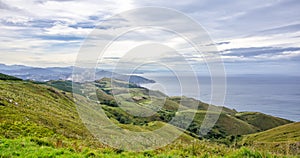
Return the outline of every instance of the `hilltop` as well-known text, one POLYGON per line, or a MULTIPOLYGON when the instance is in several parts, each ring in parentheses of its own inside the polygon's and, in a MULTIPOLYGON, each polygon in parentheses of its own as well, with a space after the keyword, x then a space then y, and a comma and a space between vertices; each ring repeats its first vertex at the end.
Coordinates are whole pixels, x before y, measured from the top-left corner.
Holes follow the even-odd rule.
POLYGON ((17 81, 20 80, 18 81, 22 80, 22 79, 12 76, 7 75, 0 73, 0 80, 13 80, 17 81))

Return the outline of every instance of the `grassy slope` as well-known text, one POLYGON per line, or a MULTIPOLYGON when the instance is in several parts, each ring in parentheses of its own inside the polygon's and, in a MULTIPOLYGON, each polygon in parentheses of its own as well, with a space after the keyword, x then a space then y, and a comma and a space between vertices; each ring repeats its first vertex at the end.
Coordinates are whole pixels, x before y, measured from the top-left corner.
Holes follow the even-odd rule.
MULTIPOLYGON (((16 81, 10 80, 0 81, 0 109, 1 113, 0 120, 0 156, 11 155, 18 155, 25 156, 29 153, 40 155, 69 155, 82 157, 90 154, 103 155, 108 157, 113 156, 117 157, 120 156, 119 151, 106 147, 102 144, 96 141, 81 122, 79 117, 76 111, 71 94, 45 85, 40 85, 25 81, 16 81)), ((223 146, 196 140, 187 134, 183 134, 179 140, 180 143, 160 150, 147 153, 146 154, 163 155, 188 155, 205 156, 206 154, 219 156, 228 155, 240 157, 242 155, 259 155, 265 153, 259 153, 246 149, 242 149, 238 150, 229 148, 223 146), (196 141, 192 145, 190 141, 196 141)), ((123 128, 135 131, 143 131, 152 130, 165 123, 158 121, 148 120, 150 123, 137 125, 129 124, 120 124, 123 128)), ((175 109, 179 105, 174 101, 169 99, 167 109, 175 109)), ((227 113, 221 114, 221 118, 225 117, 231 119, 237 119, 227 113)), ((129 157, 136 155, 128 152, 122 153, 129 157)), ((104 107, 120 110, 117 107, 107 106, 104 107)), ((202 117, 204 113, 200 111, 196 114, 201 113, 198 117, 202 117)), ((84 100, 80 106, 86 107, 84 100)), ((172 131, 176 133, 177 128, 174 127, 172 131)), ((139 153, 141 157, 145 156, 145 153, 139 153)), ((115 114, 108 111, 108 114, 115 114)), ((241 119, 235 122, 241 122, 241 119)), ((120 122, 115 120, 117 124, 120 122)), ((227 126, 221 127, 226 128, 227 126)))
MULTIPOLYGON (((91 138, 91 136, 81 121, 79 115, 77 114, 76 107, 71 94, 66 92, 61 91, 55 88, 24 81, 4 81, 0 80, 0 100, 1 104, 0 108, 1 112, 0 121, 1 128, 8 128, 1 130, 1 134, 8 138, 14 138, 19 135, 14 131, 17 129, 13 129, 10 133, 8 126, 16 126, 17 124, 21 125, 30 122, 30 125, 35 126, 40 126, 65 136, 65 137, 77 139, 80 138, 91 138)), ((84 104, 87 102, 84 102, 85 98, 83 96, 81 99, 83 100, 81 106, 87 109, 90 109, 84 104)), ((125 112, 117 109, 119 111, 113 111, 113 113, 125 114, 125 112)), ((104 108, 113 108, 115 107, 107 106, 103 105, 104 108)), ((110 112, 108 109, 108 114, 110 112)))
POLYGON ((295 122, 297 123, 292 123, 274 128, 269 130, 253 134, 249 135, 246 137, 244 138, 248 141, 267 142, 287 142, 285 141, 294 142, 300 142, 300 122, 295 122))
MULTIPOLYGON (((76 144, 71 145, 73 146, 57 147, 47 141, 47 139, 20 138, 19 138, 17 139, 0 139, 0 157, 63 157, 61 158, 70 157, 89 157, 110 158, 131 157, 135 158, 152 157, 156 158, 175 157, 175 158, 184 157, 205 158, 210 157, 226 157, 231 158, 250 157, 255 158, 270 157, 274 157, 276 156, 265 152, 260 152, 245 148, 236 149, 228 148, 223 145, 213 143, 209 142, 194 142, 190 144, 186 144, 179 141, 158 150, 152 151, 147 151, 135 153, 136 152, 126 152, 105 147, 96 149, 92 149, 87 147, 81 147, 76 144)), ((277 155, 276 157, 287 157, 277 155)))
MULTIPOLYGON (((38 155, 43 154, 60 154, 64 153, 73 156, 78 154, 72 154, 72 151, 82 152, 82 148, 87 148, 88 151, 99 147, 103 147, 103 144, 97 142, 85 127, 81 121, 76 111, 76 108, 70 93, 64 92, 54 88, 25 81, 0 80, 0 109, 1 113, 0 118, 0 139, 0 153, 11 155, 27 154, 21 152, 28 152, 36 150, 40 146, 45 146, 45 149, 39 149, 33 153, 38 155), (23 150, 19 149, 20 153, 14 153, 14 150, 21 147, 14 146, 20 142, 21 140, 27 148, 23 150), (60 150, 55 148, 62 148, 60 147, 70 148, 71 152, 64 149, 60 150)), ((143 130, 144 131, 154 130, 154 127, 158 124, 164 124, 161 122, 153 122, 151 125, 143 126, 120 124, 123 128, 135 131, 143 130)), ((188 142, 194 139, 194 138, 184 133, 179 139, 179 141, 188 142)), ((174 127, 170 132, 179 132, 180 130, 174 127)), ((88 154, 84 150, 82 154, 88 154)), ((106 149, 110 151, 114 149, 106 149)), ((114 131, 110 131, 112 134, 114 131)))
MULTIPOLYGON (((106 110, 106 114, 111 118, 113 118, 124 124, 137 124, 141 125, 153 121, 162 121, 166 122, 170 121, 177 111, 177 110, 181 103, 183 106, 183 112, 176 113, 180 115, 189 115, 185 110, 191 109, 194 105, 198 105, 198 110, 195 118, 188 130, 198 135, 199 129, 206 114, 209 104, 207 104, 192 98, 183 97, 167 97, 162 109, 156 114, 150 117, 141 118, 141 117, 136 118, 130 115, 120 108, 111 93, 120 98, 119 104, 121 104, 129 110, 133 110, 135 114, 140 112, 135 110, 138 106, 142 109, 148 109, 144 111, 151 111, 153 107, 146 106, 151 103, 151 99, 163 96, 163 98, 167 96, 157 91, 153 91, 131 84, 128 85, 126 82, 115 80, 113 82, 115 88, 113 92, 110 78, 104 78, 95 82, 97 88, 97 96, 91 96, 88 98, 98 100, 102 104, 109 105, 102 107, 106 110), (138 101, 129 100, 126 98, 144 98, 138 101), (131 97, 126 92, 126 87, 129 87, 131 97), (152 97, 149 96, 151 93, 152 97)), ((238 113, 237 111, 224 107, 219 119, 213 129, 205 138, 223 138, 230 135, 241 135, 253 133, 266 130, 271 128, 290 123, 290 121, 256 112, 248 112, 238 113), (262 124, 260 121, 264 120, 262 124)), ((49 81, 47 84, 66 91, 71 91, 71 82, 67 80, 65 84, 63 81, 49 81)), ((153 101, 151 106, 156 105, 153 101)))
POLYGON ((288 154, 300 155, 300 122, 296 122, 298 123, 292 123, 274 128, 269 130, 257 133, 244 136, 244 137, 240 143, 244 144, 258 148, 264 148, 270 151, 275 152, 279 152, 283 153, 288 154))
MULTIPOLYGON (((223 107, 221 115, 214 128, 215 129, 213 130, 217 132, 211 134, 222 134, 222 133, 227 136, 230 135, 242 135, 266 130, 283 125, 293 122, 288 120, 272 116, 257 112, 238 112, 234 110, 224 107, 223 107)), ((209 104, 204 103, 200 101, 190 98, 186 98, 191 101, 189 102, 196 103, 200 106, 198 107, 199 111, 197 115, 203 116, 196 119, 196 123, 201 124, 206 111, 208 108, 209 104)), ((180 97, 171 97, 170 99, 178 103, 180 103, 180 97)), ((190 106, 189 104, 185 104, 185 102, 181 102, 184 106, 188 107, 190 106)))
MULTIPOLYGON (((28 82, 21 81, 17 82, 13 81, 0 81, 0 101, 4 105, 0 106, 1 112, 0 121, 6 124, 12 124, 15 122, 31 122, 38 125, 41 125, 54 131, 65 135, 71 138, 84 138, 90 135, 86 131, 83 124, 79 121, 79 117, 76 112, 76 107, 75 107, 70 94, 63 92, 63 93, 58 90, 51 87, 46 86, 42 86, 28 82)), ((6 132, 6 137, 15 137, 13 133, 6 132)))
POLYGON ((18 80, 16 81, 20 80, 18 81, 22 80, 22 79, 12 76, 7 75, 0 73, 0 80, 18 80))
POLYGON ((272 116, 257 112, 239 112, 241 113, 236 113, 235 116, 240 119, 262 130, 262 131, 270 129, 276 127, 293 122, 288 120, 272 116))

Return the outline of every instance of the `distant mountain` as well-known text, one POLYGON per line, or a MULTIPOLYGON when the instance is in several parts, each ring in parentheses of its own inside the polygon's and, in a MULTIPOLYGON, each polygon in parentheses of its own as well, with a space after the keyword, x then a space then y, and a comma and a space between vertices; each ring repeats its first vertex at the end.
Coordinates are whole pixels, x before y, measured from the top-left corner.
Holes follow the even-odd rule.
MULTIPOLYGON (((0 73, 2 73, 6 74, 20 78, 24 80, 44 81, 57 80, 72 80, 72 77, 73 67, 49 67, 45 68, 33 67, 21 65, 10 65, 0 64, 0 73)), ((145 83, 154 83, 155 81, 147 79, 143 77, 135 75, 124 75, 104 70, 97 70, 95 76, 96 74, 96 79, 106 78, 104 77, 110 78, 113 76, 114 79, 122 80, 125 81, 129 79, 129 82, 132 83, 138 84, 145 83)))

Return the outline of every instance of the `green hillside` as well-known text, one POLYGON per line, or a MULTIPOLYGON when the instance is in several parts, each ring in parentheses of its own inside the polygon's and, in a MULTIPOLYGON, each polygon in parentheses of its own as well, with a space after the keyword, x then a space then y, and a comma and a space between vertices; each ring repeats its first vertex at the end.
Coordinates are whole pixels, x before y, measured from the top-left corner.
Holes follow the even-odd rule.
MULTIPOLYGON (((255 115, 252 115, 251 119, 246 117, 245 113, 238 113, 237 111, 222 107, 222 111, 216 124, 211 131, 205 138, 224 138, 231 135, 241 135, 253 133, 286 124, 292 122, 287 120, 263 114, 259 113, 255 113, 255 115), (264 119, 264 123, 267 124, 262 127, 260 123, 254 123, 260 119, 264 119)), ((188 130, 193 133, 197 135, 199 134, 199 129, 206 114, 209 105, 200 101, 191 98, 183 97, 167 97, 162 109, 159 111, 157 115, 150 117, 148 121, 144 118, 139 122, 139 118, 132 120, 130 116, 126 116, 126 112, 123 116, 127 119, 127 124, 141 122, 157 121, 161 121, 168 122, 175 114, 180 117, 184 117, 186 115, 190 115, 190 110, 194 105, 198 105, 198 110, 195 117, 188 130), (184 106, 182 111, 177 111, 180 104, 184 106)), ((166 96, 159 92, 149 90, 141 87, 137 87, 133 85, 128 85, 120 81, 113 81, 116 83, 114 85, 117 92, 114 91, 114 95, 118 97, 124 95, 126 87, 130 87, 130 92, 132 96, 127 96, 121 101, 123 104, 126 103, 134 107, 139 106, 152 109, 154 107, 145 107, 143 103, 149 103, 151 99, 162 96, 166 96), (137 101, 127 101, 126 98, 136 98, 140 97, 141 99, 137 101), (150 93, 153 96, 149 96, 150 93)), ((99 84, 98 96, 97 96, 100 101, 106 103, 109 101, 115 103, 113 97, 111 96, 112 92, 111 86, 110 79, 103 79, 96 82, 99 84)), ((118 111, 119 107, 114 104, 108 109, 118 111)), ((112 112, 119 114, 122 112, 112 112)))
MULTIPOLYGON (((66 92, 47 86, 36 84, 29 82, 17 82, 11 81, 9 82, 0 80, 0 99, 1 107, 0 105, 1 113, 0 119, 1 127, 1 135, 7 138, 15 138, 20 135, 31 136, 35 136, 39 135, 44 136, 48 136, 47 134, 57 133, 65 137, 73 139, 92 139, 92 137, 81 121, 76 109, 71 93, 66 92), (27 124, 29 129, 25 130, 23 129, 27 128, 27 124), (17 127, 23 125, 25 127, 17 127), (37 133, 40 129, 41 133, 37 133), (38 130, 34 128, 41 128, 38 130), (34 130, 30 130, 31 127, 34 130)), ((119 109, 113 109, 114 107, 103 104, 103 108, 106 109, 108 116, 120 115, 129 116, 119 109)), ((136 121, 129 118, 125 121, 136 121)), ((87 105, 81 103, 81 106, 85 106, 88 109, 87 105)), ((81 100, 86 100, 83 96, 81 100)), ((156 120, 148 120, 148 122, 156 120)), ((118 119, 117 117, 112 119, 118 119)))
POLYGON ((257 112, 238 112, 240 113, 236 113, 235 116, 240 119, 258 128, 261 130, 266 130, 286 124, 293 122, 291 121, 279 118, 272 116, 257 112))
MULTIPOLYGON (((14 127, 10 128, 5 126, 15 126, 16 123, 20 124, 31 123, 28 125, 39 127, 41 126, 56 133, 58 133, 71 138, 87 138, 90 134, 86 130, 83 124, 79 121, 80 119, 76 112, 76 108, 72 100, 72 95, 66 92, 62 92, 52 87, 38 85, 30 82, 18 82, 8 81, 10 82, 0 80, 0 101, 2 106, 0 106, 1 112, 0 120, 2 125, 1 128, 8 128, 5 130, 1 130, 1 134, 8 138, 13 138, 18 137, 19 133, 15 131, 14 127)), ((36 135, 36 131, 26 131, 24 134, 29 135, 36 135)), ((41 132, 41 136, 47 133, 41 132)))
POLYGON ((292 123, 274 128, 269 130, 253 134, 247 136, 245 139, 246 141, 269 142, 287 142, 285 141, 294 142, 300 142, 300 122, 295 122, 297 123, 292 123))
MULTIPOLYGON (((122 124, 127 124, 144 125, 153 121, 159 121, 168 122, 175 116, 175 112, 179 117, 185 117, 196 111, 190 111, 194 105, 198 105, 195 118, 187 130, 197 135, 199 134, 199 129, 206 114, 209 105, 200 101, 191 98, 183 97, 168 97, 163 93, 146 89, 133 84, 128 84, 125 82, 118 80, 112 80, 108 78, 104 78, 102 79, 90 84, 95 84, 97 88, 96 91, 96 95, 94 95, 93 91, 89 94, 90 89, 83 89, 90 83, 81 84, 75 83, 76 91, 85 91, 86 95, 91 99, 99 102, 109 118, 116 120, 122 124), (134 109, 143 109, 143 111, 151 111, 160 108, 160 110, 155 114, 149 117, 136 117, 129 114, 118 106, 118 104, 122 104, 123 108, 127 107, 129 111, 136 113, 140 113, 134 109), (167 97, 163 105, 158 105, 161 97, 167 97), (177 111, 180 104, 183 105, 182 111, 177 111), (118 101, 113 97, 118 97, 118 101), (129 88, 129 93, 128 95, 127 88, 129 88), (112 85, 115 88, 112 90, 112 85)), ((222 111, 216 124, 210 132, 204 137, 217 139, 226 138, 227 136, 234 135, 234 136, 248 134, 266 130, 275 127, 292 122, 287 120, 255 112, 239 112, 222 106, 222 111), (264 122, 260 124, 259 120, 264 120, 264 122)), ((70 81, 50 81, 45 84, 60 89, 64 91, 71 92, 72 84, 70 81)), ((81 92, 77 92, 76 93, 81 94, 81 92)), ((180 125, 174 125, 180 127, 180 125)))
MULTIPOLYGON (((204 138, 198 139, 199 128, 204 118, 206 111, 208 105, 193 99, 185 98, 190 101, 198 102, 200 106, 196 112, 196 115, 189 128, 175 142, 159 150, 142 152, 137 154, 111 148, 99 142, 93 136, 86 128, 78 115, 73 96, 79 99, 78 103, 80 107, 86 109, 86 113, 93 113, 92 108, 87 104, 88 100, 79 90, 75 95, 71 93, 70 81, 50 81, 46 83, 37 83, 26 81, 7 80, 1 79, 0 84, 0 157, 20 156, 25 157, 29 156, 36 157, 42 155, 56 157, 86 157, 95 155, 99 157, 120 157, 124 156, 157 157, 177 156, 181 157, 190 156, 198 157, 215 156, 222 157, 226 156, 235 157, 251 156, 255 157, 272 156, 265 151, 256 152, 255 149, 242 148, 238 149, 230 148, 225 145, 212 141, 218 139, 225 139, 232 135, 240 135, 257 132, 263 129, 239 118, 236 111, 224 108, 215 126, 209 134, 204 138)), ((177 97, 167 97, 164 105, 159 105, 155 104, 162 96, 167 96, 157 91, 153 91, 134 85, 129 85, 132 96, 130 101, 124 92, 124 86, 129 86, 121 81, 114 81, 118 87, 115 94, 122 99, 125 99, 120 102, 130 109, 136 106, 150 110, 153 110, 159 106, 163 107, 155 114, 148 117, 137 117, 129 114, 118 106, 112 95, 112 91, 109 79, 104 79, 96 82, 97 90, 95 96, 91 95, 88 99, 96 99, 100 102, 93 102, 94 106, 100 106, 104 109, 107 116, 119 126, 130 131, 151 131, 165 125, 171 126, 166 133, 170 134, 182 131, 178 125, 178 127, 167 124, 177 112, 180 102, 177 97), (150 101, 154 103, 154 107, 147 105, 150 101)), ((184 115, 189 115, 190 108, 189 102, 181 102, 184 103, 182 111, 178 111, 177 115, 184 117, 184 115)), ((274 117, 274 121, 280 124, 286 124, 280 119, 274 117)), ((112 129, 106 132, 113 134, 115 131, 112 129)), ((85 86, 78 83, 74 86, 85 86)))
POLYGON ((259 149, 260 148, 266 148, 270 151, 276 152, 283 151, 287 154, 289 154, 300 155, 300 122, 296 122, 298 123, 292 123, 274 128, 273 128, 269 130, 253 134, 247 135, 242 139, 241 144, 251 146, 253 146, 259 149))
POLYGON ((7 75, 0 73, 0 80, 13 80, 18 81, 22 80, 22 79, 12 76, 7 75))

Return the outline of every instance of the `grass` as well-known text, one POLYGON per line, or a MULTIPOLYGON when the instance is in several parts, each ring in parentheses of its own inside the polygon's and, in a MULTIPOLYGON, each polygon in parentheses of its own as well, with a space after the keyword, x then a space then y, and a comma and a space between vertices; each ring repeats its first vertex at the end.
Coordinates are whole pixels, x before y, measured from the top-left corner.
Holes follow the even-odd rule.
POLYGON ((0 73, 0 80, 10 80, 17 81, 21 81, 22 79, 12 76, 7 75, 0 73))
POLYGON ((1 114, 0 119, 0 123, 4 123, 8 125, 17 122, 29 122, 46 127, 54 131, 54 132, 62 134, 68 137, 77 138, 82 137, 84 138, 90 135, 86 130, 77 113, 75 105, 72 98, 71 94, 64 92, 58 90, 51 87, 39 85, 29 82, 6 82, 0 80, 0 101, 2 105, 0 108, 1 114))
POLYGON ((235 116, 240 119, 258 128, 262 131, 267 130, 272 128, 277 127, 281 125, 287 124, 293 122, 288 120, 275 117, 261 113, 257 112, 238 112, 240 113, 236 113, 235 116))
POLYGON ((243 140, 240 143, 244 145, 251 146, 256 148, 259 149, 259 148, 271 151, 275 153, 282 153, 287 154, 300 155, 300 122, 296 122, 298 123, 293 123, 281 126, 265 131, 257 133, 244 136, 243 140))
MULTIPOLYGON (((196 116, 189 130, 197 135, 200 133, 196 128, 199 128, 209 106, 210 105, 191 98, 183 97, 168 97, 160 92, 150 90, 131 84, 121 81, 113 80, 114 90, 112 91, 111 79, 107 78, 104 78, 95 82, 97 88, 95 97, 91 91, 90 99, 97 100, 100 104, 104 104, 102 107, 110 118, 118 121, 123 124, 129 124, 142 125, 154 121, 160 121, 169 122, 174 117, 176 113, 184 116, 185 111, 191 109, 199 109, 196 112, 196 116), (136 117, 129 114, 140 114, 140 111, 146 111, 150 113, 156 111, 156 109, 160 109, 156 114, 150 117, 136 117), (158 105, 161 97, 165 97, 165 101, 164 105, 158 105), (182 106, 182 115, 178 110, 180 103, 182 106), (118 98, 116 101, 113 95, 112 97, 112 92, 118 98), (129 94, 125 93, 127 88, 129 88, 129 94), (121 103, 123 108, 118 107, 121 103), (198 108, 194 106, 198 104, 198 108)), ((210 132, 207 138, 223 138, 232 135, 242 135, 262 131, 282 125, 292 122, 287 120, 255 112, 238 112, 228 108, 224 107, 218 121, 212 132, 210 132), (259 120, 265 120, 262 122, 259 120)), ((66 90, 62 81, 51 81, 51 85, 62 90, 66 90)), ((66 81, 66 87, 70 87, 70 81, 66 81)), ((89 86, 86 86, 85 92, 89 92, 89 86)))
POLYGON ((150 157, 162 158, 169 157, 173 158, 188 157, 202 158, 209 157, 228 157, 232 158, 249 157, 257 158, 278 157, 294 157, 292 156, 274 155, 267 152, 262 152, 247 148, 244 147, 239 149, 229 148, 225 146, 209 142, 203 141, 195 141, 189 144, 182 142, 176 142, 165 147, 157 150, 152 151, 134 152, 122 151, 106 147, 95 149, 78 145, 78 144, 70 142, 63 142, 67 145, 63 146, 58 146, 58 144, 48 139, 43 138, 39 138, 25 137, 26 138, 10 139, 0 139, 0 157, 105 157, 109 158, 134 157, 141 157, 139 158, 150 157))
MULTIPOLYGON (((208 104, 189 98, 185 98, 183 103, 178 97, 167 97, 166 102, 158 113, 152 116, 146 117, 133 116, 114 104, 107 103, 103 101, 114 101, 111 93, 111 89, 107 78, 98 82, 97 96, 90 96, 90 98, 96 99, 100 99, 100 103, 92 102, 82 95, 80 91, 75 94, 70 93, 70 82, 58 81, 52 81, 47 83, 37 84, 33 82, 17 80, 0 80, 0 157, 90 157, 94 156, 99 157, 271 157, 275 156, 265 151, 270 150, 278 156, 298 154, 288 150, 272 146, 273 151, 268 147, 256 145, 266 140, 259 139, 259 135, 255 136, 256 144, 248 142, 255 142, 251 135, 247 135, 243 141, 247 147, 237 148, 231 147, 214 140, 221 139, 234 138, 238 135, 253 133, 259 130, 263 130, 256 123, 258 120, 254 118, 262 115, 256 115, 245 113, 238 113, 234 110, 224 108, 217 123, 207 137, 208 139, 199 140, 197 136, 199 132, 199 128, 204 118, 208 104), (196 112, 196 115, 190 127, 175 142, 160 149, 152 151, 147 151, 138 153, 128 152, 111 148, 95 139, 83 123, 101 126, 101 118, 98 123, 94 118, 101 117, 105 117, 96 111, 100 108, 104 109, 105 113, 113 123, 124 129, 131 131, 152 131, 158 129, 163 126, 168 125, 169 127, 164 133, 167 138, 184 130, 166 123, 176 114, 183 117, 191 112, 196 112), (191 109, 192 103, 196 103, 200 105, 196 111, 191 109), (81 117, 87 117, 84 123, 81 121, 80 116, 77 112, 79 108, 81 112, 81 117), (177 112, 181 102, 184 109, 177 112), (76 107, 73 96, 76 96, 77 102, 76 107)), ((137 101, 126 101, 129 107, 133 105, 145 108, 150 108, 146 103, 153 103, 148 94, 149 90, 132 85, 130 86, 133 93, 132 97, 139 96, 137 101)), ((286 131, 286 137, 282 137, 283 140, 287 140, 294 143, 298 141, 299 132, 291 130, 298 129, 298 124, 284 127, 273 130, 274 136, 286 131)), ((284 119, 269 116, 267 121, 276 126, 286 123, 284 119)), ((118 131, 108 128, 103 131, 114 136, 118 131)), ((164 95, 159 92, 153 92, 153 97, 160 97, 164 95)), ((120 93, 117 95, 124 96, 122 87, 119 87, 120 93)), ((117 85, 124 86, 125 82, 117 81, 117 85)), ((260 136, 266 139, 269 134, 260 136)), ((76 86, 82 86, 78 82, 76 86)), ((295 148, 292 144, 290 148, 295 148)), ((268 139, 272 140, 272 136, 268 139)))
POLYGON ((300 142, 300 122, 295 122, 297 123, 293 123, 277 127, 269 130, 254 134, 249 135, 247 138, 247 139, 252 141, 271 142, 287 142, 285 141, 294 142, 300 142))

